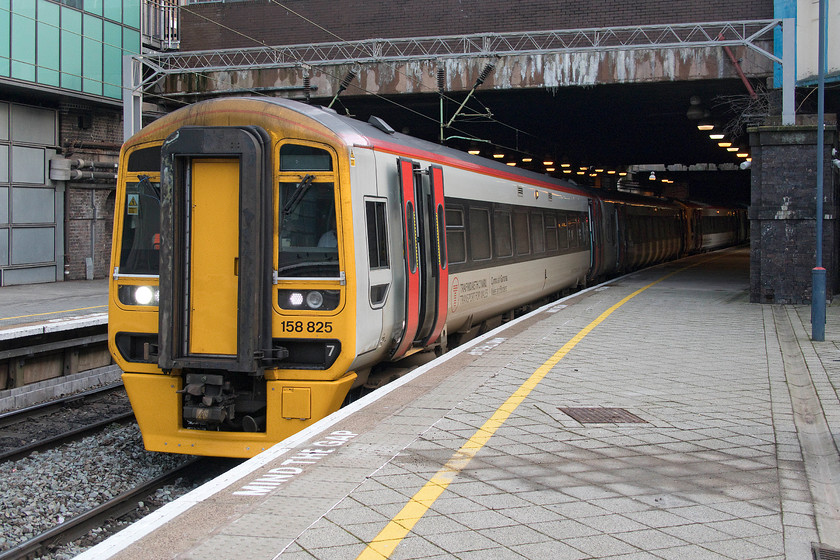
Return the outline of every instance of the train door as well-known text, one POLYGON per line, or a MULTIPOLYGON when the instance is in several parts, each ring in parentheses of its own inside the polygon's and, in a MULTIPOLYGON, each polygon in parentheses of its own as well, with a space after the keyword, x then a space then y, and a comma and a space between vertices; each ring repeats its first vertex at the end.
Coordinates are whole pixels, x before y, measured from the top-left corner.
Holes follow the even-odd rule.
POLYGON ((589 280, 593 280, 602 274, 602 267, 604 250, 603 233, 601 229, 602 219, 602 210, 600 200, 593 199, 589 199, 589 219, 590 253, 590 263, 589 280))
POLYGON ((239 159, 219 159, 194 159, 191 163, 190 247, 188 305, 188 353, 235 356, 237 347, 237 329, 236 314, 238 306, 239 216, 239 159))
POLYGON ((424 347, 439 341, 442 334, 447 312, 448 298, 448 269, 445 240, 445 214, 442 167, 433 165, 422 172, 418 163, 400 157, 397 161, 403 237, 405 289, 404 323, 390 359, 397 359, 406 355, 413 345, 424 347))
POLYGON ((162 147, 159 342, 158 365, 165 370, 189 368, 197 370, 214 369, 253 373, 260 372, 270 360, 271 335, 270 326, 272 255, 272 199, 269 137, 258 127, 184 127, 169 137, 162 147))

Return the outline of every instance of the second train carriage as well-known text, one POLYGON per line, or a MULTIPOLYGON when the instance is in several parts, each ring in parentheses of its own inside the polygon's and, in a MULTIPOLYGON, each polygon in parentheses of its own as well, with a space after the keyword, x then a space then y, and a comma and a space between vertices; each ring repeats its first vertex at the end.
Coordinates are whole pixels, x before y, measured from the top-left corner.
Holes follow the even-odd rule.
POLYGON ((178 110, 151 124, 127 141, 121 154, 110 289, 109 344, 124 379, 147 449, 203 455, 251 456, 336 410, 352 387, 364 383, 372 365, 433 347, 442 348, 533 302, 593 278, 678 256, 685 249, 679 207, 670 203, 623 196, 604 198, 574 185, 516 169, 398 134, 376 118, 365 124, 327 110, 284 100, 239 98, 206 101, 178 110))

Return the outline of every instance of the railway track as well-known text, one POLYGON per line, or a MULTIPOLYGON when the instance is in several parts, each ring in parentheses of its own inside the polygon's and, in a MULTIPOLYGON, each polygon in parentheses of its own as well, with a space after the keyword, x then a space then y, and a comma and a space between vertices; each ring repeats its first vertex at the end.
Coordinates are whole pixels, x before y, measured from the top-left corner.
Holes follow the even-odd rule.
POLYGON ((122 384, 115 384, 10 412, 0 415, 0 430, 3 430, 3 436, 0 440, 0 462, 17 460, 37 451, 43 451, 94 433, 113 423, 130 421, 134 416, 124 395, 110 396, 123 391, 122 384), (95 407, 101 410, 101 417, 97 410, 81 412, 82 407, 95 407), (70 429, 56 429, 55 425, 70 426, 70 429))
POLYGON ((141 507, 144 498, 153 494, 160 488, 183 476, 189 476, 190 472, 207 471, 198 465, 208 460, 200 458, 195 458, 166 472, 155 478, 119 495, 112 499, 82 514, 76 516, 0 554, 0 560, 19 560, 35 558, 82 537, 92 529, 100 527, 109 520, 125 516, 141 507))

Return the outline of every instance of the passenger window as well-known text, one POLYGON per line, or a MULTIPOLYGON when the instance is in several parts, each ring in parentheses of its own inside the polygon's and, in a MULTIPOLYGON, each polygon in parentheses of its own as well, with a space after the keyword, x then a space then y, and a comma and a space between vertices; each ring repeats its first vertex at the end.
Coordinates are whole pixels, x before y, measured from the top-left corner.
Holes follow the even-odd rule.
POLYGON ((534 253, 541 253, 545 252, 545 229, 543 223, 543 215, 540 213, 532 213, 530 217, 531 241, 534 253))
POLYGON ((486 260, 491 258, 490 227, 489 210, 482 208, 471 208, 469 212, 470 246, 470 253, 472 260, 486 260))
POLYGON ((370 269, 384 268, 388 268, 389 264, 387 239, 386 216, 385 212, 386 206, 384 201, 378 201, 366 200, 366 221, 369 255, 370 269))
POLYGON ((516 251, 516 255, 526 255, 530 253, 530 236, 528 222, 528 214, 524 212, 515 212, 513 216, 514 228, 514 236, 516 251))
POLYGON ((559 213, 557 218, 558 228, 557 232, 558 234, 558 245, 561 250, 567 249, 569 246, 569 232, 568 215, 563 212, 559 213))
POLYGON ((494 234, 496 257, 508 257, 512 255, 512 235, 511 216, 509 211, 503 211, 499 210, 494 213, 494 234))
POLYGON ((557 236, 557 217, 551 214, 545 214, 545 232, 546 250, 550 252, 556 251, 558 247, 557 236))
POLYGON ((466 261, 464 215, 462 209, 452 208, 446 208, 445 212, 446 220, 446 236, 448 255, 448 259, 450 263, 462 263, 466 261))

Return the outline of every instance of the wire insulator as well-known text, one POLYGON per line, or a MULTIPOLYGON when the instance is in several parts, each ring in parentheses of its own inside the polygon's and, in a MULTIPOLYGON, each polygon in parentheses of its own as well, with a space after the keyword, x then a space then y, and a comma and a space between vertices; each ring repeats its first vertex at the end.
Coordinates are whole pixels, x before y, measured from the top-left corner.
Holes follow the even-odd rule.
POLYGON ((476 82, 476 85, 479 85, 483 83, 489 75, 495 68, 494 64, 488 63, 484 68, 476 82))

